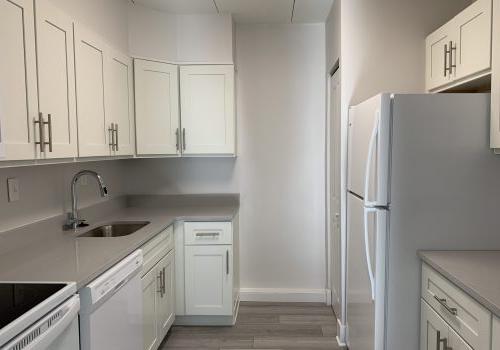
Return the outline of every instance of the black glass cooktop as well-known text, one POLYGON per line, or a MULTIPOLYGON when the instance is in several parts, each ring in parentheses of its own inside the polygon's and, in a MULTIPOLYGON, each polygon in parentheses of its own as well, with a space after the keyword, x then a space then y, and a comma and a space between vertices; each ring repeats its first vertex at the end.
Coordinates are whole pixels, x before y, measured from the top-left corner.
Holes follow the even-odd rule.
POLYGON ((56 284, 18 283, 0 283, 0 329, 1 329, 57 292, 66 286, 66 284, 56 284))

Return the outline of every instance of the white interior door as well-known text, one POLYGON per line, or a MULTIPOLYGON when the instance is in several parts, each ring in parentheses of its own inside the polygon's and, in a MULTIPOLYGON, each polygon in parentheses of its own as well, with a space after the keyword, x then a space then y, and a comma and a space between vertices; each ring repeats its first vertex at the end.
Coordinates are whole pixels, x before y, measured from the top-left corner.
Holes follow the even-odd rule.
POLYGON ((111 154, 116 155, 134 155, 134 134, 133 89, 132 84, 133 74, 132 59, 126 55, 108 48, 106 55, 105 86, 105 96, 106 116, 108 135, 108 142, 111 154), (111 127, 111 122, 113 125, 113 131, 111 127))
POLYGON ((328 190, 328 209, 330 244, 330 273, 332 296, 332 305, 335 312, 339 318, 341 314, 342 278, 341 242, 341 199, 341 187, 340 183, 341 179, 341 110, 340 77, 340 71, 337 71, 330 79, 329 116, 329 128, 328 167, 329 171, 327 176, 328 190))
POLYGON ((183 154, 192 155, 215 154, 223 154, 230 155, 235 154, 235 116, 234 93, 234 65, 199 65, 197 66, 181 66, 180 71, 181 101, 183 146, 183 154))
POLYGON ((98 36, 87 30, 81 26, 75 24, 75 54, 76 76, 77 108, 79 157, 102 156, 110 155, 108 137, 108 127, 105 112, 105 79, 104 81, 105 46, 98 36))
POLYGON ((186 315, 224 315, 228 316, 232 315, 232 278, 233 274, 232 269, 232 247, 222 245, 218 246, 212 245, 210 246, 185 246, 185 293, 186 315))
POLYGON ((134 63, 135 85, 136 128, 137 142, 137 153, 141 155, 180 155, 179 88, 179 82, 178 67, 175 65, 135 59, 134 63))
POLYGON ((0 61, 0 160, 19 160, 35 158, 34 131, 34 119, 38 117, 38 109, 36 71, 35 40, 33 2, 29 0, 0 0, 0 46, 2 50, 2 57, 0 61))
POLYGON ((42 114, 43 119, 47 122, 49 114, 51 121, 45 134, 46 141, 52 143, 52 151, 48 145, 41 157, 46 158, 64 158, 77 156, 77 140, 76 117, 74 70, 73 24, 72 19, 45 0, 36 0, 36 25, 39 104, 39 110, 42 114))

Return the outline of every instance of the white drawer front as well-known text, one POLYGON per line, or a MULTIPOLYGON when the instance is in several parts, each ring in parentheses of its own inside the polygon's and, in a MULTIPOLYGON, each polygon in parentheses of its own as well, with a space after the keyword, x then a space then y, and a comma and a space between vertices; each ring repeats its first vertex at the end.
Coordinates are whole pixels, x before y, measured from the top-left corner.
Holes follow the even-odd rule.
POLYGON ((141 247, 143 254, 144 259, 143 268, 143 275, 147 273, 157 262, 171 250, 173 249, 174 242, 173 239, 173 224, 163 231, 149 241, 141 247))
POLYGON ((185 245, 232 245, 232 222, 185 222, 184 227, 185 245))
POLYGON ((422 296, 451 327, 476 350, 490 350, 491 320, 491 313, 485 308, 434 270, 425 264, 422 264, 422 296))

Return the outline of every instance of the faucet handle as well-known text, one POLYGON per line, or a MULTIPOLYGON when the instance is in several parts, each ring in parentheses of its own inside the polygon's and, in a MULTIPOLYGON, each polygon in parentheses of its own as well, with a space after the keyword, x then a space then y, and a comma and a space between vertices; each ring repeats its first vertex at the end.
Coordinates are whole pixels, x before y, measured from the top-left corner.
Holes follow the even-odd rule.
POLYGON ((81 219, 80 221, 80 219, 76 221, 76 223, 77 227, 81 228, 82 227, 88 227, 89 225, 86 221, 85 219, 81 219))

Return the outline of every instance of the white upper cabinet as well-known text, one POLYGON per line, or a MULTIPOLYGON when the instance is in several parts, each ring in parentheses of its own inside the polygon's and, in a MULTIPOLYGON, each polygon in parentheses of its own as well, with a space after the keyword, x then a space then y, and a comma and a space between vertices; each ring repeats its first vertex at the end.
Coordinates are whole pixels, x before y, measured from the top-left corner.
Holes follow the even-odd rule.
POLYGON ((235 117, 234 94, 234 65, 194 65, 180 67, 182 142, 182 152, 186 155, 235 155, 235 117))
MULTIPOLYGON (((41 153, 40 158, 64 158, 77 156, 77 139, 75 93, 73 44, 73 20, 45 0, 36 0, 36 31, 39 104, 40 116, 46 124, 41 125, 44 129, 43 135, 48 144, 36 148, 38 153, 42 147, 46 152, 41 153)), ((40 124, 37 124, 37 132, 39 129, 40 124)))
POLYGON ((490 139, 490 147, 495 149, 495 152, 500 152, 500 6, 496 5, 500 2, 496 1, 493 7, 493 22, 492 59, 492 74, 491 97, 491 116, 490 139))
POLYGON ((75 54, 76 78, 78 133, 79 157, 100 156, 105 156, 110 154, 108 130, 108 123, 106 119, 104 97, 105 99, 104 83, 105 45, 98 36, 92 33, 79 25, 75 25, 74 33, 75 35, 75 54))
POLYGON ((452 42, 452 34, 453 28, 450 22, 434 32, 426 38, 426 84, 427 90, 431 90, 447 84, 454 78, 454 70, 449 68, 449 50, 450 42, 452 42))
POLYGON ((483 72, 491 68, 492 11, 492 0, 476 0, 473 4, 456 16, 454 20, 456 31, 456 57, 454 57, 457 68, 457 79, 467 78, 469 76, 483 72))
POLYGON ((175 65, 135 59, 134 63, 135 85, 136 127, 137 147, 137 155, 180 155, 179 86, 178 67, 175 65))
POLYGON ((105 68, 105 108, 108 136, 108 143, 110 155, 134 155, 134 122, 133 99, 133 74, 132 59, 126 55, 111 49, 108 49, 106 57, 105 68))
POLYGON ((2 56, 0 63, 0 160, 16 160, 33 159, 35 155, 35 149, 34 120, 38 118, 35 43, 33 0, 0 0, 0 45, 2 49, 2 56))
POLYGON ((491 72, 492 37, 492 0, 477 0, 442 27, 427 37, 426 42, 426 84, 427 90, 432 91, 444 90, 449 87, 469 82, 491 72))

